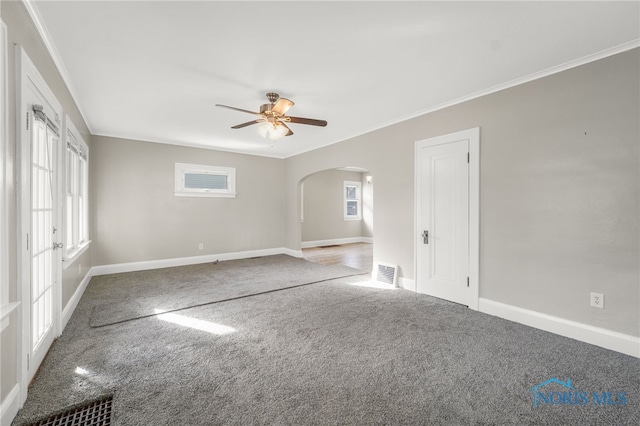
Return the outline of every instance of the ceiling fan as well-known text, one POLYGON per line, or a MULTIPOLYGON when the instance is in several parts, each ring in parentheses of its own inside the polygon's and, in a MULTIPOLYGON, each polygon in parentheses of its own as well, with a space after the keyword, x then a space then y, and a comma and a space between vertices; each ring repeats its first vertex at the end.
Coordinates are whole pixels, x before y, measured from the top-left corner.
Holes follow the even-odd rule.
POLYGON ((282 98, 276 93, 270 92, 265 95, 270 102, 260 106, 260 112, 255 112, 225 105, 217 104, 215 106, 260 116, 257 119, 230 127, 233 129, 237 129, 249 126, 255 124, 264 123, 258 128, 258 132, 264 137, 268 137, 272 140, 276 140, 284 136, 289 136, 294 135, 292 131, 287 125, 287 123, 293 123, 311 125, 325 127, 328 121, 290 116, 285 115, 294 104, 294 102, 288 99, 282 98))

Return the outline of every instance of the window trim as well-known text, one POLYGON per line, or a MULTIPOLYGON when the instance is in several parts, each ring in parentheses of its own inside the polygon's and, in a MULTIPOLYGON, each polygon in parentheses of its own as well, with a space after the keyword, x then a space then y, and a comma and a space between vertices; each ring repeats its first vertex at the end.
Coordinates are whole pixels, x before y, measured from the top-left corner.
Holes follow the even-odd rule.
POLYGON ((174 195, 180 197, 199 197, 222 198, 236 198, 236 169, 232 167, 192 164, 175 162, 175 182, 174 195), (227 180, 227 189, 223 190, 215 189, 207 189, 185 188, 185 175, 188 173, 213 174, 226 176, 227 180))
POLYGON ((362 220, 362 183, 358 181, 343 181, 343 217, 345 221, 355 220, 362 220), (357 201, 357 216, 349 215, 347 210, 348 202, 357 201), (352 199, 347 198, 347 187, 356 187, 356 193, 357 197, 352 199))
POLYGON ((300 222, 303 223, 304 223, 304 182, 301 182, 300 187, 300 222))
MULTIPOLYGON (((0 18, 0 201, 0 318, 0 332, 4 331, 10 324, 12 313, 17 310, 21 303, 19 300, 10 302, 9 257, 9 205, 8 190, 11 180, 7 176, 7 161, 10 157, 8 153, 9 141, 8 120, 8 64, 7 27, 0 18)), ((21 351, 16 349, 16 366, 20 368, 21 351)), ((16 327, 16 340, 20 346, 21 328, 16 327)))
POLYGON ((8 157, 7 153, 9 137, 8 128, 8 71, 7 66, 8 62, 7 49, 7 31, 6 26, 2 20, 0 20, 0 200, 2 201, 0 209, 0 330, 5 328, 8 324, 8 319, 4 320, 17 305, 14 303, 11 307, 9 301, 9 278, 8 269, 9 265, 8 256, 9 252, 8 221, 8 213, 7 172, 7 161, 8 157))

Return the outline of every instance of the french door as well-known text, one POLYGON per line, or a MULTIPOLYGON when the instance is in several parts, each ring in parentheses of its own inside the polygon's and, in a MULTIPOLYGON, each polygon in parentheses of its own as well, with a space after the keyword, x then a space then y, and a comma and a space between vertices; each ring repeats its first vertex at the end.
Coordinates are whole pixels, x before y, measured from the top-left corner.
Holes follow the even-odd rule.
POLYGON ((27 385, 33 378, 60 329, 61 304, 60 273, 62 259, 59 241, 63 239, 59 223, 61 191, 58 178, 61 162, 61 124, 62 110, 61 106, 31 60, 20 46, 16 46, 17 77, 20 83, 16 98, 19 111, 19 126, 16 132, 19 140, 17 151, 18 167, 19 229, 18 248, 21 315, 21 334, 23 358, 20 362, 22 397, 26 398, 27 385))
POLYGON ((39 105, 35 105, 31 120, 31 222, 30 245, 31 268, 30 305, 30 348, 29 373, 30 379, 43 359, 56 334, 54 324, 54 287, 57 283, 57 268, 59 263, 55 251, 59 246, 55 240, 57 231, 56 180, 54 165, 56 164, 60 138, 57 126, 49 122, 44 114, 38 110, 39 105))

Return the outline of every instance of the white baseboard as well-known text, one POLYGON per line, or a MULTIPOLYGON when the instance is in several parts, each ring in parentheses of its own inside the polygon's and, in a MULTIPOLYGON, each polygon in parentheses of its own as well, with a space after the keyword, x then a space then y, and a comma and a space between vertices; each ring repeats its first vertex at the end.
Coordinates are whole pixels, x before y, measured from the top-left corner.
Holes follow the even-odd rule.
POLYGON ((63 310, 61 320, 61 324, 60 333, 62 333, 76 308, 90 281, 92 277, 93 268, 91 268, 85 276, 67 304, 63 310))
POLYGON ((221 261, 242 259, 265 256, 284 254, 296 257, 303 257, 302 251, 282 247, 276 248, 256 250, 208 255, 166 259, 136 262, 94 266, 91 270, 91 275, 96 276, 116 273, 120 273, 146 270, 189 265, 213 262, 217 260, 221 261))
POLYGON ((290 256, 299 258, 303 258, 304 256, 303 252, 300 250, 295 250, 287 248, 282 248, 282 253, 280 254, 285 254, 290 256))
POLYGON ((373 238, 369 237, 351 237, 347 238, 343 238, 322 240, 301 242, 301 248, 308 248, 325 246, 334 245, 338 245, 356 243, 366 243, 373 244, 373 238))
POLYGON ((21 406, 19 399, 20 393, 20 385, 16 383, 4 400, 1 401, 0 406, 0 411, 1 415, 0 420, 0 426, 10 426, 13 420, 17 414, 21 406))
POLYGON ((417 289, 415 280, 402 277, 399 277, 399 286, 402 288, 410 291, 417 292, 417 289))
POLYGON ((571 338, 635 357, 640 358, 640 338, 625 334, 568 320, 486 299, 479 298, 479 311, 491 315, 571 338))

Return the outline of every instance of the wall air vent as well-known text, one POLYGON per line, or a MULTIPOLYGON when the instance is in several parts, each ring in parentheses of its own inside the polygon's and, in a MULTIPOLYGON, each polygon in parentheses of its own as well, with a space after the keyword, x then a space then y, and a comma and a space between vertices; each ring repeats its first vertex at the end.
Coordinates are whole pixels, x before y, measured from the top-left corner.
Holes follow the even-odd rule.
POLYGON ((397 277, 398 269, 397 265, 379 262, 375 264, 374 271, 374 281, 381 283, 392 285, 396 287, 398 286, 397 281, 397 277))

